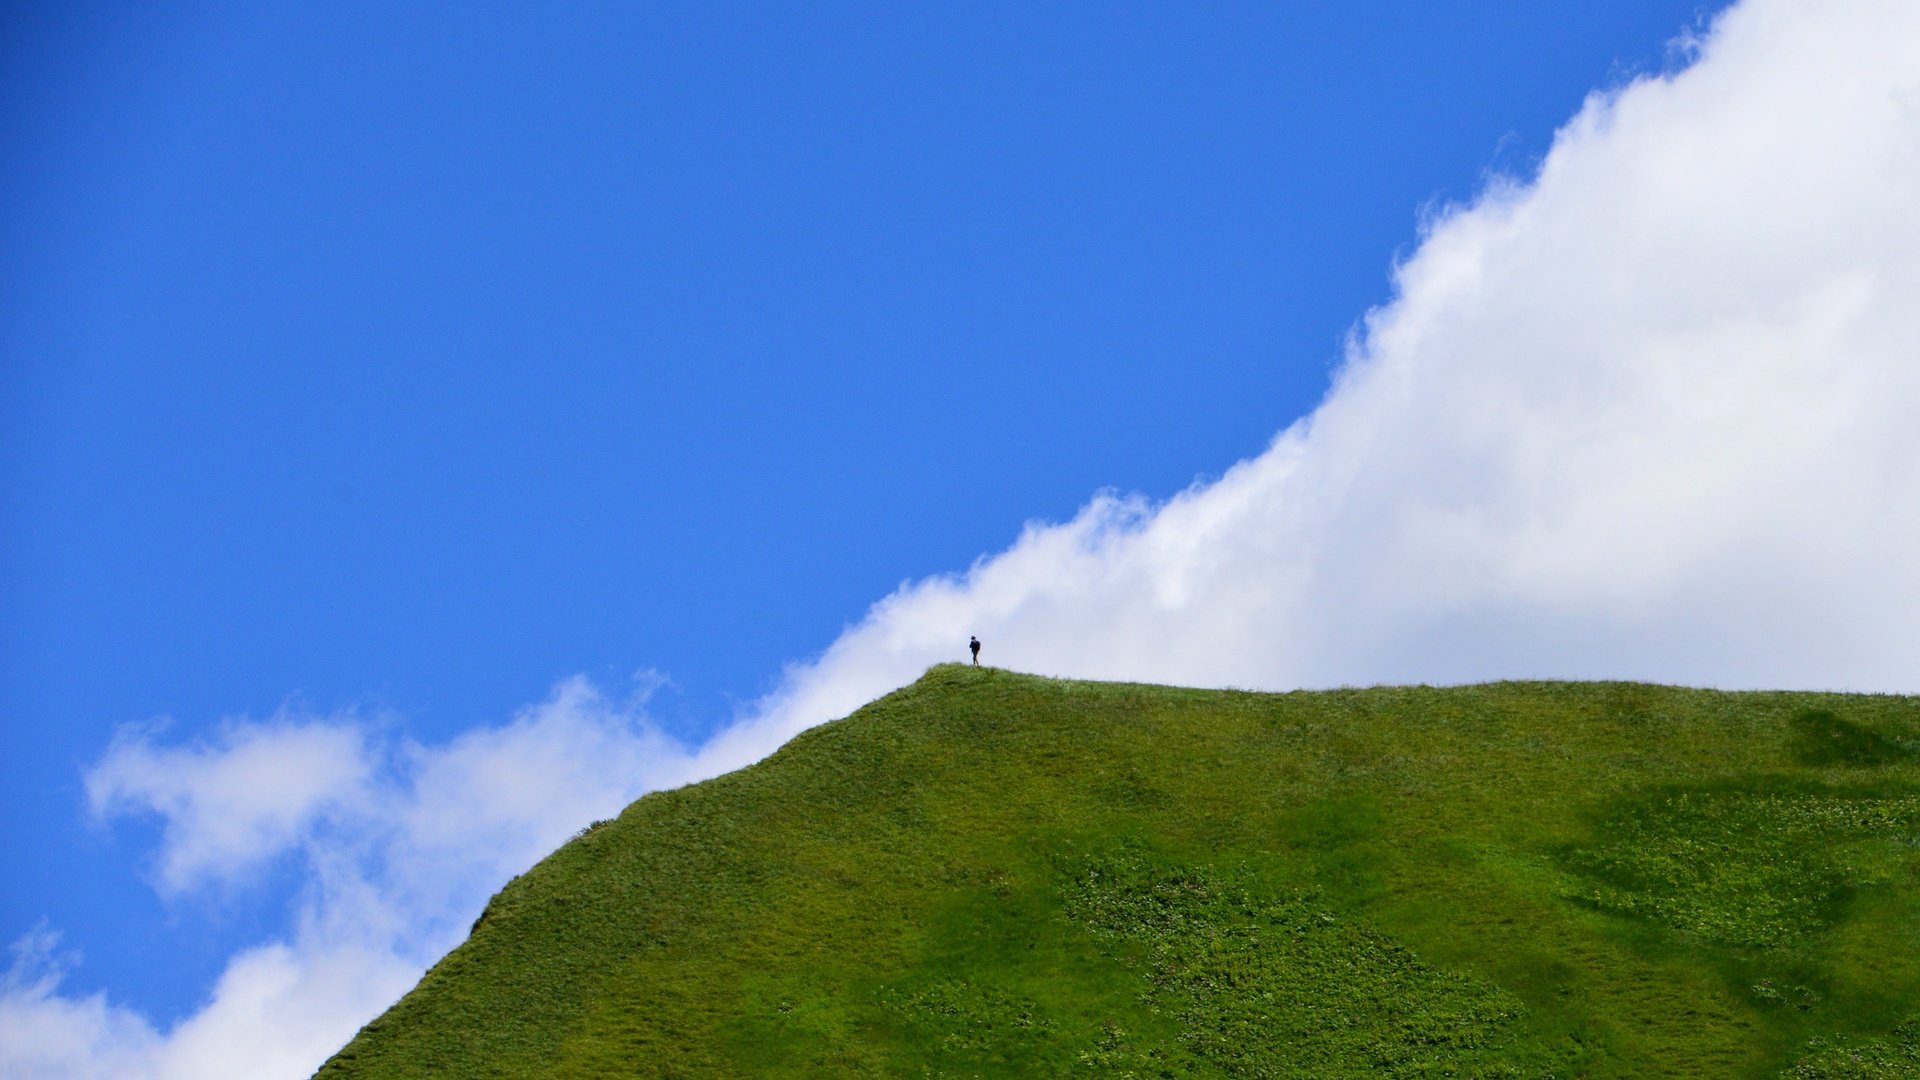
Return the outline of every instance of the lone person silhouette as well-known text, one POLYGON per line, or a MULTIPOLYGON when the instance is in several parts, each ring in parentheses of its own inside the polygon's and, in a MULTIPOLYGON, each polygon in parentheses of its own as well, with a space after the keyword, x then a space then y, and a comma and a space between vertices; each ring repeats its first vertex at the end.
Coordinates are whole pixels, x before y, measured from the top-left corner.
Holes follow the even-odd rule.
POLYGON ((969 648, 972 655, 972 660, 973 666, 979 666, 979 656, 981 648, 981 643, 976 636, 970 636, 970 641, 969 648))

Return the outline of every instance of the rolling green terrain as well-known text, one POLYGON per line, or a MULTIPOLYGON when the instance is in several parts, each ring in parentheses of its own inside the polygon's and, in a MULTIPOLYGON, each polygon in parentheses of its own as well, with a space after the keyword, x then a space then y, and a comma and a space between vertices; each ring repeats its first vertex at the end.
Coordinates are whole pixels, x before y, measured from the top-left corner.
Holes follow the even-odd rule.
POLYGON ((582 834, 497 894, 469 937, 320 1071, 320 1077, 532 1076, 1741 1077, 1920 1077, 1920 698, 1712 692, 1620 683, 1526 683, 1261 694, 1053 680, 949 664, 842 720, 810 730, 762 763, 699 785, 650 795, 582 834))

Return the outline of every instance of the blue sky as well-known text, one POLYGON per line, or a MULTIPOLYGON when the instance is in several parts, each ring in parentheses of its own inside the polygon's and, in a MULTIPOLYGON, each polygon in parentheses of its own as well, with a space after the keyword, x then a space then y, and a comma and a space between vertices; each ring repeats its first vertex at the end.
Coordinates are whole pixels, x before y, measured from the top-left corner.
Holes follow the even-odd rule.
MULTIPOLYGON (((1590 93, 1680 65, 1670 42, 1712 12, 1696 2, 1191 5, 469 6, 457 21, 426 5, 12 5, 0 19, 0 476, 0 720, 4 720, 0 928, 11 940, 46 922, 84 959, 66 977, 164 1023, 197 1009, 235 949, 282 932, 303 872, 288 858, 211 889, 156 893, 157 818, 90 816, 83 779, 123 726, 167 716, 173 744, 214 738, 225 718, 345 713, 429 745, 499 722, 578 672, 617 697, 658 672, 647 722, 693 745, 781 686, 783 665, 816 657, 902 581, 960 570, 1014 542, 1028 520, 1070 520, 1102 488, 1163 500, 1254 455, 1323 400, 1357 319, 1395 296, 1389 269, 1419 244, 1422 217, 1477 198, 1495 173, 1527 178, 1590 93)), ((975 627, 952 625, 955 659, 975 627)))

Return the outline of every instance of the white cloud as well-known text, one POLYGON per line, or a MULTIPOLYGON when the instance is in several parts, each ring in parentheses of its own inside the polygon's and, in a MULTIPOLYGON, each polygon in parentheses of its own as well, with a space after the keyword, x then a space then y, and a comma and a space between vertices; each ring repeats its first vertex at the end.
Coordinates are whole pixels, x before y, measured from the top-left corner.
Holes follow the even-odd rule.
POLYGON ((159 1043, 157 1035, 144 1020, 126 1010, 110 1006, 101 994, 80 998, 65 997, 56 992, 68 963, 57 953, 58 935, 42 926, 13 944, 14 961, 0 988, 0 1074, 14 1080, 62 1080, 72 1077, 136 1077, 159 1043))
POLYGON ((363 729, 355 724, 283 715, 263 724, 231 723, 220 729, 213 743, 189 747, 157 747, 161 726, 127 727, 118 734, 101 763, 88 774, 86 784, 92 812, 102 819, 124 812, 151 812, 163 818, 165 835, 157 878, 164 891, 177 894, 207 879, 232 879, 286 849, 318 820, 339 811, 341 804, 361 796, 374 768, 363 729))
POLYGON ((1717 20, 1688 69, 1593 97, 1558 136, 1536 179, 1495 183, 1474 203, 1437 215, 1397 275, 1396 299, 1365 317, 1328 399, 1258 456, 1161 505, 1102 495, 1068 524, 1029 527, 1012 547, 958 575, 903 585, 735 726, 688 753, 576 680, 506 726, 471 733, 444 747, 390 746, 359 720, 283 721, 230 729, 212 747, 163 748, 141 731, 117 741, 89 784, 96 808, 159 812, 167 823, 158 879, 171 891, 237 878, 264 860, 297 851, 312 879, 288 938, 236 956, 204 1011, 165 1034, 99 998, 63 998, 44 959, 19 964, 0 1004, 0 1072, 35 1075, 23 1061, 67 1062, 67 1075, 300 1075, 390 1000, 461 933, 482 898, 578 826, 648 789, 714 774, 759 758, 803 727, 843 714, 983 637, 988 662, 1058 674, 1257 687, 1560 676, 1649 679, 1711 685, 1915 690, 1912 658, 1920 653, 1920 423, 1920 7, 1909 0, 1747 0, 1717 20), (321 767, 285 787, 248 783, 247 755, 268 770, 308 756, 321 767))
POLYGON ((494 727, 472 730, 444 745, 428 746, 383 735, 386 726, 352 715, 229 722, 210 744, 165 746, 156 727, 124 730, 86 779, 93 806, 101 816, 156 813, 164 822, 155 885, 172 897, 239 884, 268 859, 297 858, 305 881, 285 938, 252 946, 231 958, 203 1008, 166 1032, 104 996, 71 997, 58 989, 65 968, 44 928, 22 939, 0 997, 0 1076, 170 1079, 303 1077, 416 981, 424 968, 461 939, 488 896, 583 825, 612 815, 645 790, 685 782, 689 754, 644 722, 644 692, 617 703, 578 677, 557 685, 549 699, 494 727))
POLYGON ((1920 629, 1920 302, 1920 6, 1904 0, 1746 0, 1689 45, 1692 67, 1594 96, 1562 131, 1533 181, 1496 181, 1475 203, 1438 214, 1396 276, 1396 299, 1365 317, 1328 399, 1258 456, 1160 506, 1102 496, 1068 524, 1030 527, 1011 548, 964 573, 903 586, 811 664, 795 669, 756 717, 708 748, 719 762, 743 763, 795 731, 902 683, 980 634, 988 661, 1044 673, 1267 688, 1526 677, 1636 678, 1694 684, 1913 691, 1920 629))

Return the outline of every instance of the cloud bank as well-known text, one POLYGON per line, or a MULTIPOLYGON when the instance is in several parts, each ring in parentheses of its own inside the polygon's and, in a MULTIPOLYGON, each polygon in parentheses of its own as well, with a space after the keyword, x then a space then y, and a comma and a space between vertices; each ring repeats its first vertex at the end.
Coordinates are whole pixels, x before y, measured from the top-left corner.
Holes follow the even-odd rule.
POLYGON ((166 1033, 101 998, 63 997, 52 942, 42 933, 25 940, 0 1002, 0 1071, 8 1075, 303 1076, 453 943, 488 893, 571 831, 647 789, 711 775, 759 758, 802 728, 842 714, 984 638, 987 661, 1041 673, 1264 688, 1523 677, 1611 677, 1719 685, 1915 691, 1920 639, 1920 427, 1911 417, 1920 401, 1920 7, 1907 0, 1746 0, 1718 18, 1686 70, 1594 95, 1559 134, 1535 178, 1494 182, 1472 203, 1436 214, 1396 275, 1394 300, 1364 317, 1328 398, 1256 457, 1162 504, 1103 494, 1067 524, 1029 526, 1009 549, 957 574, 902 586, 738 723, 695 750, 678 747, 577 680, 510 723, 434 748, 382 742, 376 725, 348 717, 235 726, 212 746, 165 747, 151 730, 123 735, 89 779, 98 813, 159 813, 166 827, 155 875, 162 890, 192 891, 294 853, 311 877, 287 938, 237 955, 203 1011, 166 1033), (283 786, 247 779, 279 760, 314 763, 283 786))
POLYGON ((755 722, 727 736, 729 761, 747 761, 775 737, 851 708, 983 637, 987 660, 1034 672, 1257 688, 1535 677, 1606 677, 1737 687, 1920 690, 1920 497, 1920 36, 1920 6, 1901 0, 1749 0, 1721 15, 1685 70, 1592 96, 1557 136, 1535 179, 1495 181, 1474 203, 1438 214, 1396 274, 1396 298, 1364 317, 1327 399, 1257 456, 1161 505, 1103 495, 1067 524, 1030 527, 1009 550, 957 575, 905 585, 788 681, 755 722))

